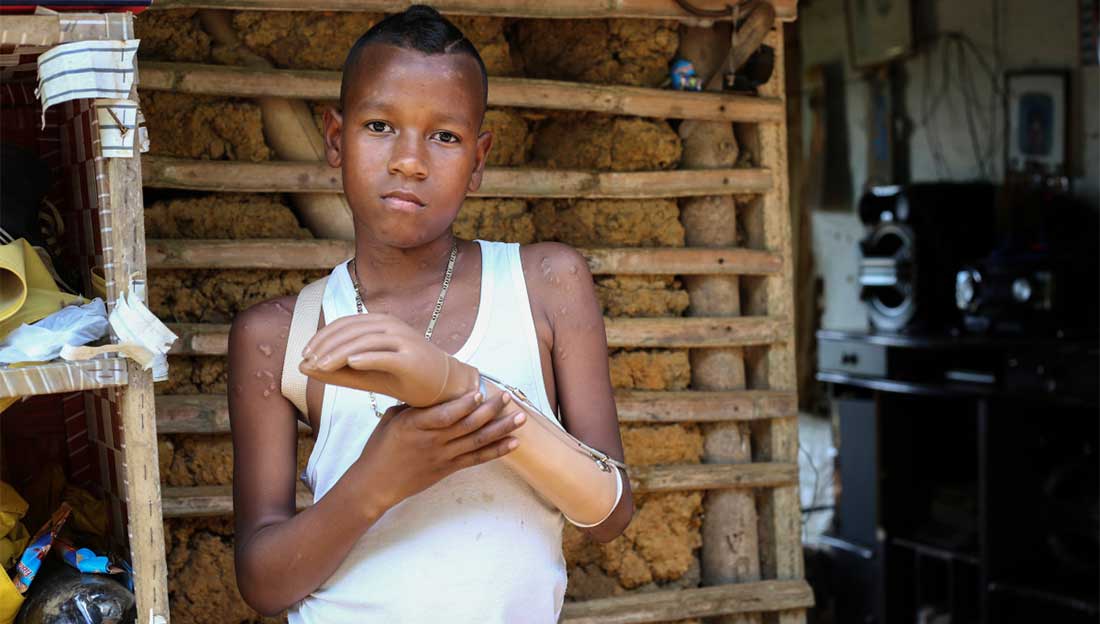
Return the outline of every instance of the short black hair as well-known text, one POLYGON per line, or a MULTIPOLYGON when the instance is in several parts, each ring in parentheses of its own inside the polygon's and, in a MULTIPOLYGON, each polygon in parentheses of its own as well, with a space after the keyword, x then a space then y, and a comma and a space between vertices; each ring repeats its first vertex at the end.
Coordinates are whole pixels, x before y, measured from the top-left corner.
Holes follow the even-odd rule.
POLYGON ((475 59, 481 72, 483 88, 483 103, 487 105, 488 79, 485 64, 474 46, 455 25, 432 7, 418 4, 411 6, 403 12, 388 16, 373 26, 357 40, 350 50, 344 63, 341 83, 340 102, 342 108, 348 85, 360 59, 364 47, 370 44, 385 44, 430 55, 441 54, 465 54, 475 59))

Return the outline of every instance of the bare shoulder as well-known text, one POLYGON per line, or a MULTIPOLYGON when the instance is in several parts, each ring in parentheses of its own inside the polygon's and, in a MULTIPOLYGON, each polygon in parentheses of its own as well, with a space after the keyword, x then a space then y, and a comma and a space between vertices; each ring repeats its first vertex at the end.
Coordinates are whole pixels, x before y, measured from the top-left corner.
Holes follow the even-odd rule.
POLYGON ((229 348, 230 366, 234 367, 234 362, 244 365, 248 368, 264 368, 277 365, 280 370, 284 359, 289 331, 297 296, 290 295, 267 300, 249 307, 235 317, 231 326, 229 338, 229 348))
POLYGON ((541 242, 520 247, 520 254, 524 273, 527 279, 528 288, 532 295, 553 297, 567 294, 576 295, 586 287, 591 291, 592 279, 587 262, 583 255, 575 249, 565 244, 554 242, 541 242))
MULTIPOLYGON (((530 245, 521 246, 520 255, 533 313, 545 319, 554 335, 564 328, 582 328, 594 330, 602 329, 602 310, 596 295, 594 283, 585 256, 568 245, 554 242, 543 242, 530 245)), ((555 344, 556 340, 551 339, 548 344, 555 344)))

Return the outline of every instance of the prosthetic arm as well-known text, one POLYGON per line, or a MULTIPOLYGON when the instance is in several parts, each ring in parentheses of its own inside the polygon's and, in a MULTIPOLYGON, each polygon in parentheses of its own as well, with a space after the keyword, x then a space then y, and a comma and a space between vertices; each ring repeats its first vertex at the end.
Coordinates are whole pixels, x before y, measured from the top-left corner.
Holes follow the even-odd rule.
MULTIPOLYGON (((509 417, 523 410, 527 415, 526 422, 512 434, 520 443, 517 449, 501 458, 535 490, 558 509, 575 525, 586 527, 601 524, 616 507, 622 494, 624 464, 585 444, 564 430, 555 418, 543 413, 519 390, 454 358, 427 341, 399 319, 382 313, 341 318, 325 327, 309 340, 304 358, 299 358, 304 341, 290 341, 284 366, 284 394, 295 385, 287 383, 288 372, 303 374, 323 382, 385 394, 414 407, 432 406, 480 389, 486 401, 500 393, 511 394, 509 417)), ((290 328, 293 337, 302 305, 301 295, 290 328)), ((309 329, 315 328, 317 316, 313 316, 312 327, 305 321, 301 324, 309 329)))

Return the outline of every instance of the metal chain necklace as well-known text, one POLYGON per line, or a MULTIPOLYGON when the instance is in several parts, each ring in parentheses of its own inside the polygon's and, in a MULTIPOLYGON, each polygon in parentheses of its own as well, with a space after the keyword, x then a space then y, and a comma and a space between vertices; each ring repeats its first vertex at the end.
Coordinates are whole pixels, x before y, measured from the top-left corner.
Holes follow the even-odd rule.
MULTIPOLYGON (((434 328, 442 310, 447 292, 452 278, 457 256, 457 241, 453 240, 448 262, 440 293, 425 333, 425 340, 430 341, 434 328)), ((353 269, 352 279, 355 295, 357 313, 362 314, 366 313, 361 294, 356 262, 356 258, 354 256, 351 261, 353 269)), ((376 417, 380 418, 383 414, 378 410, 376 397, 374 392, 368 391, 371 407, 376 417)))

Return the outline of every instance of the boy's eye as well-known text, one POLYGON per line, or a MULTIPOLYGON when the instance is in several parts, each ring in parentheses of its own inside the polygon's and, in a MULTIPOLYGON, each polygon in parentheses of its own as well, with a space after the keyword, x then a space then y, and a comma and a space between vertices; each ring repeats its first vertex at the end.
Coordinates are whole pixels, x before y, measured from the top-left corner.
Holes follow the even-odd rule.
POLYGON ((438 131, 435 136, 445 143, 455 143, 459 142, 459 137, 451 132, 443 131, 438 131))
POLYGON ((365 124, 365 127, 369 130, 375 132, 384 132, 390 127, 385 122, 379 121, 370 121, 365 124))

